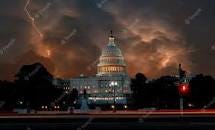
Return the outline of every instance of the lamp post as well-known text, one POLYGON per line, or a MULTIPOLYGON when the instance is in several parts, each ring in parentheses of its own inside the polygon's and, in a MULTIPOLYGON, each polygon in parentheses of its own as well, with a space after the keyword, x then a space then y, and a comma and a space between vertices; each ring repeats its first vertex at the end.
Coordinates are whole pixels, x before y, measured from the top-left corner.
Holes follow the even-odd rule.
POLYGON ((116 111, 116 91, 115 87, 119 84, 115 81, 112 81, 110 84, 110 85, 113 89, 113 103, 112 108, 115 113, 116 111))

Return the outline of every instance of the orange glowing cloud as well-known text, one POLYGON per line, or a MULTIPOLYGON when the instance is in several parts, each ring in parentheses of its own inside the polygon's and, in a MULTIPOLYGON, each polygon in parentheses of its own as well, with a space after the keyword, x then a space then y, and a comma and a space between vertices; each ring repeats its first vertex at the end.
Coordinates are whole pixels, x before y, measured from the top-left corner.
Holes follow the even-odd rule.
POLYGON ((183 64, 183 65, 187 71, 191 71, 191 67, 192 63, 191 64, 189 53, 194 50, 188 47, 185 39, 180 31, 176 29, 166 22, 161 19, 149 19, 143 16, 134 15, 125 17, 123 14, 119 13, 123 11, 119 8, 115 8, 111 7, 106 9, 107 11, 113 14, 115 18, 122 27, 122 30, 120 36, 121 44, 123 45, 125 58, 127 60, 129 73, 132 75, 136 74, 137 72, 141 72, 145 74, 150 77, 156 77, 165 74, 177 74, 177 67, 179 63, 183 64))
MULTIPOLYGON (((143 16, 138 16, 135 12, 133 16, 123 17, 122 11, 118 8, 110 7, 110 8, 106 7, 104 9, 108 12, 114 17, 117 24, 117 29, 119 33, 118 38, 120 42, 119 43, 121 47, 128 65, 128 70, 131 75, 141 72, 145 74, 150 77, 154 77, 159 76, 165 74, 171 74, 175 71, 177 73, 176 67, 177 67, 179 63, 182 63, 186 70, 190 71, 191 65, 189 54, 192 50, 192 49, 186 47, 186 41, 181 32, 173 27, 171 25, 160 19, 148 19, 143 16)), ((44 22, 40 22, 40 25, 44 32, 50 35, 50 34, 55 35, 54 39, 60 39, 52 43, 48 42, 42 38, 39 38, 35 33, 35 31, 32 31, 32 44, 36 53, 41 56, 52 60, 54 64, 55 68, 54 74, 61 77, 70 77, 84 73, 89 70, 89 64, 91 64, 95 61, 89 59, 96 59, 99 55, 94 56, 90 51, 95 50, 93 49, 87 50, 86 46, 83 50, 83 46, 79 46, 80 43, 85 45, 87 44, 80 40, 75 42, 70 42, 62 46, 59 41, 70 33, 74 28, 70 29, 70 32, 63 26, 59 24, 60 20, 63 16, 72 17, 78 17, 82 15, 77 13, 76 13, 71 16, 67 14, 73 10, 66 10, 55 20, 51 21, 51 23, 44 22), (80 67, 78 71, 71 70, 77 66, 80 67), (84 58, 85 61, 79 60, 84 58), (60 58, 62 62, 58 62, 60 58)), ((96 45, 99 49, 102 46, 100 41, 106 41, 92 35, 90 40, 93 41, 100 42, 96 45)), ((86 45, 92 47, 95 45, 90 44, 86 45)), ((96 70, 96 66, 94 66, 94 70, 96 70)), ((91 35, 89 32, 88 35, 91 35)), ((86 42, 87 40, 83 41, 86 42)))

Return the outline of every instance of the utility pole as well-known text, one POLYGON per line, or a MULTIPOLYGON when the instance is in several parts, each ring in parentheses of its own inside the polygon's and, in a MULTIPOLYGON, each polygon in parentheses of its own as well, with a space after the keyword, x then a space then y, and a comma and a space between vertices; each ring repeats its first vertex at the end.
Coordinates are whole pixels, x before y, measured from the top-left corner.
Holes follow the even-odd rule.
POLYGON ((114 86, 114 104, 115 108, 114 106, 114 112, 116 112, 116 93, 115 90, 116 92, 115 88, 116 90, 115 86, 117 85, 117 82, 115 82, 116 84, 114 86))
POLYGON ((186 78, 185 80, 186 76, 186 71, 183 70, 181 66, 181 64, 179 64, 179 87, 178 85, 180 99, 179 102, 181 115, 183 115, 184 107, 184 96, 186 96, 189 92, 189 86, 186 82, 186 78))
POLYGON ((115 81, 112 81, 110 84, 110 85, 113 89, 113 105, 111 106, 113 110, 113 112, 116 112, 116 86, 119 84, 115 81))

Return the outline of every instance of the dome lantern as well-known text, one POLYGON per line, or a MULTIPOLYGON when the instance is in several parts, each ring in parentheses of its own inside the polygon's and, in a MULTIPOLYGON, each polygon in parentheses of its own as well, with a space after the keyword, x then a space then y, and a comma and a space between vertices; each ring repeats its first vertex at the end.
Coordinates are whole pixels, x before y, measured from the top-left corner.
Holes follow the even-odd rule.
POLYGON ((116 46, 115 43, 115 38, 114 38, 112 30, 111 30, 109 38, 109 41, 108 45, 111 46, 116 46))

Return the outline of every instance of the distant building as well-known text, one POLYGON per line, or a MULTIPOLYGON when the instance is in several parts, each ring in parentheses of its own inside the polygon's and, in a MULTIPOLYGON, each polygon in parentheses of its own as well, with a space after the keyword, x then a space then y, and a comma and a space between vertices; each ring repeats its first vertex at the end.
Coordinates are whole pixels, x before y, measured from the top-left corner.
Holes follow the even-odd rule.
POLYGON ((88 103, 91 104, 111 104, 115 102, 115 103, 120 104, 127 104, 127 97, 131 94, 130 85, 130 79, 128 75, 125 61, 121 51, 118 47, 115 42, 115 39, 111 31, 111 35, 109 37, 109 41, 107 45, 102 51, 97 68, 97 73, 95 76, 89 77, 81 76, 77 78, 67 79, 69 80, 64 80, 56 79, 53 83, 59 87, 63 87, 68 91, 73 89, 74 88, 78 90, 80 94, 84 94, 83 93, 85 89, 88 95, 88 103))
POLYGON ((183 69, 181 64, 179 64, 178 71, 178 76, 175 77, 178 77, 180 83, 189 83, 192 78, 192 76, 186 74, 188 73, 183 69))

